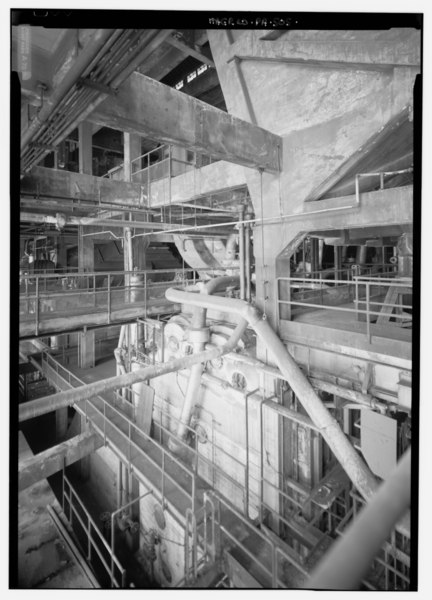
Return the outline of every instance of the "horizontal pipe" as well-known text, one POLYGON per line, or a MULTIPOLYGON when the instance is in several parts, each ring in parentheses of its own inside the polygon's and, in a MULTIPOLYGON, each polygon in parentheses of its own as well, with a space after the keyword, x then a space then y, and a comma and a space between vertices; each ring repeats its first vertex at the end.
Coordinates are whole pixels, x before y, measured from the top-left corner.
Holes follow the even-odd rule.
POLYGON ((140 382, 155 378, 165 374, 189 368, 195 364, 212 360, 232 351, 235 347, 247 328, 247 323, 242 319, 225 345, 165 363, 153 365, 122 375, 109 378, 66 391, 41 398, 21 404, 19 408, 19 422, 25 421, 76 403, 95 396, 140 382))
POLYGON ((165 293, 167 299, 173 302, 210 309, 214 309, 231 314, 235 314, 246 320, 255 331, 268 350, 270 355, 277 365, 288 383, 340 463, 355 486, 366 499, 370 498, 376 489, 377 483, 374 476, 366 464, 356 451, 341 429, 338 423, 326 408, 308 380, 289 353, 277 334, 273 331, 267 320, 263 320, 261 312, 252 305, 240 300, 192 293, 170 288, 165 293))
POLYGON ((379 488, 375 495, 362 511, 340 540, 336 542, 325 558, 320 563, 304 586, 309 589, 353 590, 358 588, 362 579, 367 575, 373 560, 389 536, 398 521, 406 512, 410 506, 411 488, 411 450, 409 449, 402 457, 393 473, 389 477, 379 488))
MULTIPOLYGON (((372 409, 376 409, 383 412, 389 408, 389 404, 397 405, 399 399, 395 398, 387 404, 379 401, 371 395, 362 393, 356 390, 342 386, 342 385, 327 381, 319 377, 313 373, 308 377, 311 384, 315 389, 333 394, 350 401, 363 405, 372 409)), ((266 364, 255 358, 245 355, 239 354, 232 357, 233 360, 256 368, 275 378, 286 380, 279 369, 266 364)))

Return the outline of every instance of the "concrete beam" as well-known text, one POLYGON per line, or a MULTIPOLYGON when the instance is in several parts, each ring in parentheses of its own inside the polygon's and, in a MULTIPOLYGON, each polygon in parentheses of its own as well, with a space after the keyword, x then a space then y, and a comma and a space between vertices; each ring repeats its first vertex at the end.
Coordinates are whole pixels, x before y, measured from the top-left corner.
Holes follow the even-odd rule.
POLYGON ((362 192, 359 197, 359 204, 356 208, 356 199, 355 195, 334 198, 313 202, 305 202, 303 206, 301 229, 306 232, 364 227, 378 227, 386 225, 392 225, 413 224, 413 186, 409 185, 368 192, 362 192), (354 217, 353 210, 358 211, 354 217))
POLYGON ((21 179, 21 193, 36 196, 45 196, 86 200, 96 200, 102 202, 118 204, 132 204, 138 206, 143 204, 147 192, 145 187, 139 184, 96 177, 91 175, 41 167, 35 167, 21 179))
POLYGON ((364 36, 360 39, 335 40, 337 34, 332 31, 332 39, 321 40, 317 43, 311 43, 310 39, 305 40, 289 41, 286 37, 282 40, 265 41, 258 38, 257 32, 253 31, 245 32, 231 47, 232 55, 244 60, 265 60, 271 62, 283 62, 315 67, 344 68, 374 70, 385 70, 400 66, 420 66, 420 31, 414 30, 405 30, 395 39, 391 43, 387 40, 382 41, 372 38, 365 41, 364 36))
POLYGON ((121 87, 117 95, 104 101, 89 118, 93 122, 116 129, 134 133, 166 143, 177 145, 218 158, 246 166, 276 172, 280 172, 282 161, 282 141, 280 137, 268 131, 237 118, 139 73, 134 73, 121 87))
POLYGON ((176 48, 185 54, 191 56, 204 63, 212 67, 216 67, 214 61, 207 56, 202 52, 200 52, 191 47, 177 39, 169 36, 166 40, 167 43, 176 48))
MULTIPOLYGON (((174 305, 167 301, 163 301, 152 306, 146 306, 144 301, 140 303, 127 304, 124 308, 112 309, 109 315, 107 309, 103 309, 99 312, 90 312, 82 314, 69 314, 69 316, 49 316, 56 314, 48 312, 41 313, 38 330, 38 335, 61 333, 78 330, 85 326, 89 328, 93 327, 114 325, 129 322, 143 316, 154 317, 162 314, 166 314, 179 311, 181 305, 174 305)), ((26 320, 21 316, 19 324, 19 332, 20 338, 34 337, 36 334, 36 321, 33 314, 30 314, 31 319, 26 320)))
MULTIPOLYGON (((30 194, 34 198, 46 196, 62 199, 77 200, 90 200, 122 205, 128 204, 140 207, 146 202, 147 192, 147 187, 139 184, 42 167, 34 167, 29 174, 25 175, 21 182, 22 201, 27 206, 31 204, 30 194)), ((167 178, 152 182, 150 198, 150 207, 155 208, 172 203, 187 202, 194 198, 206 196, 241 187, 247 185, 244 167, 225 161, 219 161, 198 169, 193 169, 171 179, 171 202, 168 193, 168 187, 167 178)), ((62 212, 62 208, 58 205, 58 211, 62 212)), ((45 203, 37 206, 45 206, 45 203)))
POLYGON ((104 445, 103 440, 98 434, 88 431, 60 444, 33 456, 24 459, 19 462, 18 473, 18 489, 21 491, 61 470, 64 466, 68 466, 92 453, 104 445))
POLYGON ((242 166, 233 164, 225 161, 219 161, 198 169, 192 169, 171 179, 171 197, 167 191, 167 184, 166 179, 156 181, 151 185, 150 203, 150 207, 154 208, 175 203, 189 202, 190 200, 212 195, 246 186, 246 181, 245 170, 242 166))

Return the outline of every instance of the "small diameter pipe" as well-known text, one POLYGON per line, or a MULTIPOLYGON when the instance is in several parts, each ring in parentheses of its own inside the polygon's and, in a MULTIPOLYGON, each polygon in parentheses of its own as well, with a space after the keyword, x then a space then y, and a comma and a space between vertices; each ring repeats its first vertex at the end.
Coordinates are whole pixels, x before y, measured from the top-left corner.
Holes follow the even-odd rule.
POLYGON ((65 95, 78 80, 93 58, 109 40, 115 30, 111 29, 100 29, 96 31, 88 45, 86 46, 51 97, 39 112, 23 135, 21 141, 21 150, 23 150, 40 130, 41 126, 49 119, 56 107, 65 95))
POLYGON ((24 403, 19 408, 19 422, 25 421, 76 403, 110 391, 129 386, 135 383, 155 378, 171 372, 189 368, 196 363, 210 361, 233 351, 247 328, 246 320, 241 320, 226 344, 206 351, 177 359, 166 363, 149 366, 133 372, 109 378, 62 392, 24 403))
POLYGON ((223 312, 237 315, 246 320, 255 331, 265 345, 283 375, 328 444, 343 468, 355 486, 367 500, 371 497, 377 486, 375 477, 344 434, 338 423, 326 408, 308 380, 289 353, 284 345, 267 320, 263 320, 261 312, 255 307, 245 302, 235 299, 205 296, 170 288, 165 293, 167 299, 174 302, 211 309, 217 309, 223 312))
POLYGON ((358 588, 361 581, 367 574, 373 559, 390 535, 391 531, 410 506, 411 488, 411 450, 409 449, 400 460, 396 468, 390 476, 378 489, 376 493, 345 533, 334 545, 327 555, 318 565, 305 585, 309 589, 353 590, 358 588))

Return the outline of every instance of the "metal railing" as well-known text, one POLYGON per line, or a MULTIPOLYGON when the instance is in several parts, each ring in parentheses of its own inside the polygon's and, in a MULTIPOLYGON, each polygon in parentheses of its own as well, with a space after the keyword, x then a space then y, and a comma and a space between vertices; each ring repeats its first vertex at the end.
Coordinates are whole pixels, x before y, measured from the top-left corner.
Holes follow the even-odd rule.
POLYGON ((294 568, 297 573, 306 577, 308 576, 308 570, 292 555, 287 552, 272 539, 255 526, 252 522, 239 513, 231 504, 217 493, 213 491, 205 493, 205 499, 211 501, 211 503, 206 502, 204 506, 211 506, 211 514, 204 517, 204 522, 214 521, 211 528, 213 540, 206 540, 206 545, 211 546, 217 536, 217 545, 220 550, 224 548, 236 549, 247 558, 249 564, 248 571, 263 587, 280 588, 290 587, 290 581, 283 575, 286 568, 294 568))
MULTIPOLYGON (((255 479, 244 462, 234 457, 214 442, 214 433, 209 443, 213 446, 209 457, 199 452, 197 431, 191 426, 186 427, 196 444, 192 448, 187 442, 178 438, 162 423, 162 413, 177 424, 181 421, 166 410, 161 410, 160 422, 155 422, 155 435, 159 429, 159 442, 143 432, 134 422, 135 416, 134 403, 126 403, 118 391, 111 396, 132 408, 128 416, 109 401, 101 396, 76 403, 74 407, 104 439, 105 442, 140 480, 140 473, 146 473, 155 493, 161 497, 162 505, 173 500, 171 492, 182 497, 180 512, 185 518, 185 551, 189 552, 185 568, 188 577, 193 577, 208 554, 208 548, 215 547, 214 532, 210 540, 199 529, 200 524, 207 528, 207 516, 200 521, 206 501, 206 493, 202 503, 197 501, 197 477, 203 476, 202 469, 207 466, 211 471, 211 484, 215 488, 215 473, 232 487, 231 503, 220 499, 234 513, 233 520, 240 518, 241 523, 247 524, 248 531, 259 536, 269 547, 271 562, 267 564, 267 560, 261 552, 255 556, 245 549, 245 555, 257 565, 258 571, 267 582, 271 580, 273 587, 283 587, 287 585, 282 576, 283 564, 289 563, 304 575, 308 573, 294 550, 292 555, 286 554, 277 544, 256 528, 248 517, 250 507, 254 505, 262 523, 264 511, 289 529, 293 524, 265 501, 266 490, 272 490, 279 499, 283 498, 300 510, 305 501, 295 499, 292 494, 266 479, 261 459, 260 477, 255 479), (171 438, 183 448, 181 454, 190 467, 162 446, 171 438), (213 460, 216 451, 224 454, 223 464, 226 468, 226 459, 232 460, 235 467, 231 475, 213 460), (234 505, 235 489, 239 489, 243 511, 234 505), (258 492, 250 490, 254 481, 258 492), (149 476, 152 470, 157 472, 155 477, 149 476)), ((45 375, 60 388, 82 386, 84 382, 45 352, 41 357, 45 375)), ((243 546, 223 523, 219 523, 227 541, 243 546)), ((263 411, 266 406, 261 403, 261 437, 263 434, 263 411)), ((306 551, 312 550, 300 542, 306 551)), ((129 387, 132 398, 135 391, 129 387)), ((307 490, 301 494, 307 497, 307 490)), ((299 489, 294 485, 294 493, 299 489)), ((214 492, 219 497, 221 492, 214 492)))
POLYGON ((356 276, 376 277, 375 276, 397 277, 397 266, 392 264, 382 264, 374 263, 360 264, 354 263, 349 267, 344 267, 339 269, 331 268, 314 271, 300 271, 292 273, 292 277, 301 278, 309 282, 314 279, 318 279, 325 284, 338 286, 344 284, 348 281, 352 281, 356 276))
POLYGON ((72 528, 76 522, 80 525, 87 541, 87 559, 90 563, 92 559, 92 551, 94 551, 99 558, 102 565, 109 576, 111 581, 111 587, 120 588, 124 588, 126 581, 126 571, 115 554, 113 545, 109 545, 104 536, 76 492, 63 470, 63 485, 62 496, 63 512, 68 520, 72 528))
POLYGON ((354 276, 352 280, 332 280, 328 282, 319 278, 289 277, 277 277, 277 302, 279 319, 283 319, 280 309, 283 305, 305 309, 336 311, 353 317, 358 320, 365 319, 366 323, 366 335, 369 342, 371 342, 372 332, 371 326, 375 321, 395 319, 396 323, 405 321, 409 323, 411 319, 411 314, 405 311, 412 311, 412 305, 404 304, 400 297, 412 294, 412 278, 396 278, 393 273, 380 274, 365 276, 354 276), (291 290, 296 289, 294 299, 288 300, 282 299, 281 282, 286 282, 291 290), (332 286, 338 286, 338 297, 332 293, 332 286), (342 285, 345 289, 345 296, 341 295, 342 285), (310 289, 310 284, 314 285, 314 289, 310 289))
MULTIPOLYGON (((362 582, 363 586, 368 589, 373 591, 382 590, 388 591, 395 590, 401 591, 410 589, 410 540, 394 528, 390 534, 390 539, 385 542, 380 551, 373 560, 369 573, 362 582)), ((349 495, 353 503, 351 508, 340 522, 335 532, 340 536, 344 535, 345 531, 355 518, 359 511, 364 507, 365 501, 356 492, 351 491, 349 495)))
POLYGON ((170 304, 165 298, 165 290, 171 286, 185 287, 201 281, 200 274, 205 273, 207 277, 228 269, 222 267, 217 269, 194 269, 188 268, 130 271, 120 271, 56 274, 24 275, 20 293, 19 315, 21 319, 34 318, 36 335, 38 335, 41 318, 48 313, 51 318, 58 313, 69 316, 84 314, 89 312, 106 313, 106 324, 112 323, 112 313, 116 310, 122 310, 131 305, 143 307, 145 316, 149 306, 166 305, 170 304))
MULTIPOLYGON (((156 486, 163 502, 174 494, 182 498, 181 503, 186 507, 195 510, 196 495, 196 473, 189 468, 155 440, 145 433, 133 422, 131 418, 116 408, 107 400, 100 395, 74 404, 75 410, 91 424, 94 430, 104 438, 104 444, 109 446, 122 462, 127 465, 129 472, 134 472, 138 479, 142 480, 146 473, 150 478, 150 473, 154 474, 154 480, 150 482, 156 486), (176 480, 183 478, 183 485, 176 480)), ((42 358, 42 367, 48 379, 57 384, 60 389, 64 389, 64 383, 68 387, 79 387, 85 383, 45 352, 42 358), (43 363, 51 368, 47 369, 43 363)))
POLYGON ((363 173, 357 173, 355 177, 355 189, 356 203, 359 204, 360 202, 360 178, 379 178, 379 189, 382 190, 385 188, 385 177, 398 175, 410 173, 413 173, 413 168, 411 167, 409 168, 395 171, 363 173))

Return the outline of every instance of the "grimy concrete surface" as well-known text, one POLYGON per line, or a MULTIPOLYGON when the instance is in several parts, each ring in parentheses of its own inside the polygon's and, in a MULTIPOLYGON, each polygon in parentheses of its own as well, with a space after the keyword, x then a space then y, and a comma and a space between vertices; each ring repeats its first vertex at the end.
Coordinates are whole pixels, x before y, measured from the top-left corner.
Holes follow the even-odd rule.
MULTIPOLYGON (((59 505, 46 479, 20 492, 18 496, 18 588, 93 588, 69 551, 51 519, 46 508, 49 504, 59 505)), ((32 455, 31 450, 23 434, 19 431, 19 458, 24 458, 32 455)))
MULTIPOLYGON (((261 238, 261 224, 254 227, 254 251, 256 262, 257 302, 262 310, 265 296, 275 298, 275 265, 277 257, 299 232, 320 229, 321 215, 308 215, 303 223, 302 218, 284 220, 279 217, 302 213, 307 196, 405 106, 412 103, 414 79, 419 70, 415 51, 408 63, 399 52, 399 46, 395 41, 398 32, 328 31, 291 31, 279 42, 260 42, 261 31, 242 32, 230 45, 227 31, 208 30, 209 40, 228 111, 240 119, 251 120, 250 104, 258 125, 281 136, 283 140, 282 173, 261 173, 256 169, 244 169, 256 217, 276 217, 275 223, 265 225, 264 244, 261 238), (273 62, 266 59, 287 58, 290 47, 294 58, 303 58, 296 63, 273 62), (236 65, 235 56, 243 56, 246 51, 254 55, 236 65), (338 65, 312 63, 318 58, 324 62, 338 60, 338 65), (359 68, 359 63, 368 63, 374 70, 359 68), (393 64, 394 68, 379 68, 383 64, 393 64), (275 48, 284 49, 283 55, 277 54, 275 48), (248 101, 243 92, 243 87, 247 87, 248 101)), ((374 207, 362 206, 345 211, 331 211, 327 216, 336 230, 343 223, 355 224, 376 219, 376 203, 374 207)), ((266 302, 265 311, 272 324, 276 325, 275 302, 266 302)), ((398 222, 399 216, 392 210, 385 219, 389 224, 398 222)), ((418 32, 413 32, 412 46, 418 46, 418 32)))

